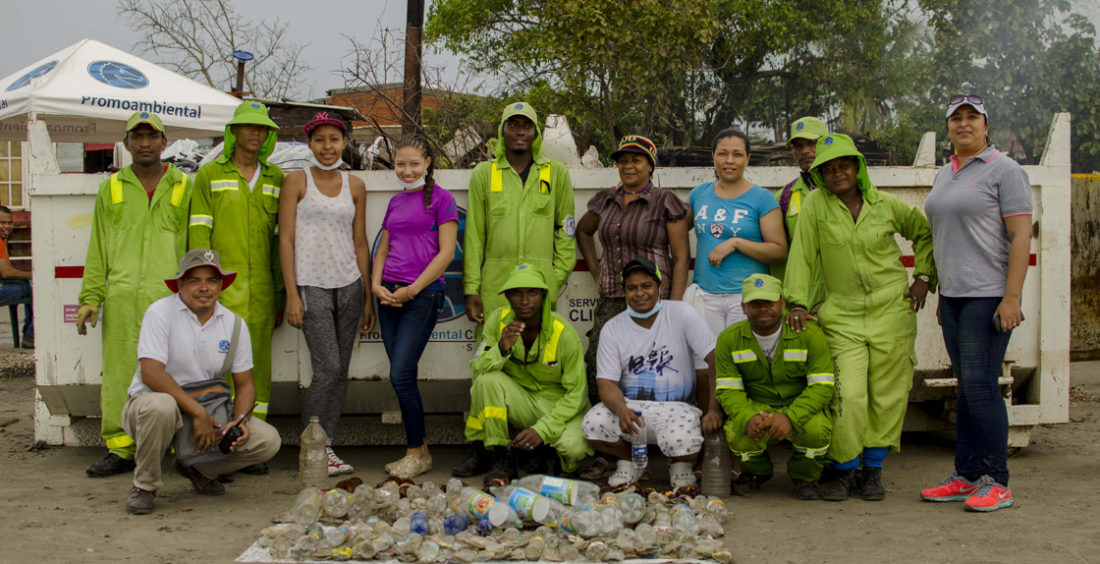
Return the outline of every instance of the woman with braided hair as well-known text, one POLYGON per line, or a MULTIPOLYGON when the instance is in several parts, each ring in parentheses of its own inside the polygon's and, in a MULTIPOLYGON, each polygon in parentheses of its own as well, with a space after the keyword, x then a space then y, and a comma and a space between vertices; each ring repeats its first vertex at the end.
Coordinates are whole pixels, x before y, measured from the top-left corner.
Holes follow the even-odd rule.
POLYGON ((417 135, 405 135, 394 147, 394 172, 402 191, 390 200, 385 216, 372 271, 372 292, 380 300, 379 323, 387 355, 390 361, 390 381, 397 395, 407 436, 407 451, 404 457, 384 467, 395 478, 410 479, 432 469, 432 462, 425 440, 424 411, 417 383, 417 366, 444 302, 444 272, 454 258, 458 220, 456 203, 453 194, 433 183, 433 155, 427 140, 417 135))

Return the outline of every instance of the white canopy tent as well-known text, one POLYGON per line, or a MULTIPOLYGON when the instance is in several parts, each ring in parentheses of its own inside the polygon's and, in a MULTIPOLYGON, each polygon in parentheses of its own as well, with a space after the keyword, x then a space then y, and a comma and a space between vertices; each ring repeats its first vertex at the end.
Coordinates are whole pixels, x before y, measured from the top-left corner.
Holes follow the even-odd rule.
POLYGON ((44 122, 51 139, 56 142, 115 142, 122 139, 126 120, 134 111, 148 111, 161 117, 170 139, 220 136, 240 100, 230 95, 177 74, 131 54, 92 39, 86 39, 38 61, 0 80, 0 140, 27 140, 28 118, 44 122))

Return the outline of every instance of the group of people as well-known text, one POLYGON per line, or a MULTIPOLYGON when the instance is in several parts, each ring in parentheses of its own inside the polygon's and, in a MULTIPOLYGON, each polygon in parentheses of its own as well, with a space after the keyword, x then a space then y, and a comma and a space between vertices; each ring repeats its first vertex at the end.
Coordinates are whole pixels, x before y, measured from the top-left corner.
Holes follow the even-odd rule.
MULTIPOLYGON (((665 454, 672 487, 692 486, 704 436, 722 433, 742 466, 733 493, 748 495, 773 475, 768 446, 789 440, 795 453, 787 467, 799 499, 883 499, 882 462, 898 446, 915 360, 916 319, 930 289, 941 292, 937 311, 959 385, 958 452, 952 477, 920 494, 930 501, 965 500, 968 509, 991 511, 1011 504, 1006 464, 1007 416, 996 385, 1010 331, 1021 322, 1020 296, 1028 262, 1031 196, 1024 170, 988 144, 988 112, 979 96, 952 97, 945 116, 956 154, 938 175, 924 213, 874 187, 855 143, 811 116, 794 122, 788 143, 802 174, 775 195, 745 178, 750 152, 748 136, 734 129, 720 131, 712 145, 716 180, 695 187, 687 203, 655 183, 658 147, 644 136, 629 135, 613 154, 621 182, 596 194, 576 222, 572 181, 564 164, 544 156, 538 117, 532 105, 519 101, 504 108, 491 158, 471 172, 462 258, 466 316, 479 326, 465 430, 471 452, 451 472, 460 478, 485 473, 486 484, 512 479, 520 470, 573 473, 619 486, 640 481, 645 470, 632 463, 630 441, 639 434, 665 454), (555 312, 555 300, 576 264, 578 246, 599 292, 587 349, 569 321, 555 312), (915 257, 912 283, 893 235, 912 240, 915 257), (695 281, 689 284, 691 229, 696 239, 695 281)), ((159 159, 167 138, 159 117, 141 111, 129 119, 124 143, 134 162, 100 184, 77 319, 79 333, 103 311, 102 435, 110 452, 86 471, 92 477, 135 471, 128 511, 151 512, 166 444, 189 415, 197 445, 207 451, 234 426, 241 430, 224 460, 177 467, 201 494, 223 493, 218 475, 240 470, 262 474, 281 443, 266 419, 271 386, 271 334, 283 319, 304 333, 314 374, 302 406, 303 424, 316 415, 330 440, 336 435, 355 338, 379 324, 407 437, 405 456, 384 466, 390 475, 408 480, 431 469, 417 367, 444 302, 444 270, 455 257, 459 216, 454 196, 434 181, 434 152, 423 137, 407 135, 393 145, 396 194, 389 202, 373 257, 365 231, 365 185, 339 168, 348 137, 346 123, 322 113, 304 126, 313 163, 288 175, 268 162, 279 129, 260 102, 244 102, 226 127, 223 152, 191 179, 159 159), (236 387, 232 421, 218 424, 181 386, 227 373, 236 387)), ((353 471, 328 445, 329 475, 353 471)))

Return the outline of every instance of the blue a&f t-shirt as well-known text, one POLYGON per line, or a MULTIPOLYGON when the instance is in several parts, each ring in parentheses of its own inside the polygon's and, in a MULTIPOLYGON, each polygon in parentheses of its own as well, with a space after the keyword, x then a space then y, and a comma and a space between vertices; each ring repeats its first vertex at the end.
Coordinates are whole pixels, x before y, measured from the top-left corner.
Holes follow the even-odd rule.
POLYGON ((778 208, 778 203, 772 193, 756 184, 739 197, 730 199, 720 197, 716 194, 714 181, 698 185, 691 191, 689 199, 693 215, 697 244, 694 279, 701 289, 709 293, 724 294, 740 294, 742 281, 752 274, 769 272, 767 265, 738 251, 726 256, 717 268, 712 266, 707 259, 716 246, 733 237, 763 242, 759 219, 772 210, 778 208))

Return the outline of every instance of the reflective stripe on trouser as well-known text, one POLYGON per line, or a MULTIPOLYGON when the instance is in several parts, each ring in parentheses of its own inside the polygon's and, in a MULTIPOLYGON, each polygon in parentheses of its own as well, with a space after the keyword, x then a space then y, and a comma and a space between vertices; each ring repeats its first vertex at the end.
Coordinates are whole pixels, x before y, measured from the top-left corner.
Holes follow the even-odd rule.
POLYGON ((865 447, 887 447, 895 452, 900 450, 900 437, 914 372, 915 360, 914 347, 916 331, 916 317, 908 312, 908 302, 899 293, 892 300, 865 308, 854 307, 849 303, 838 304, 828 301, 818 314, 835 362, 837 394, 839 401, 828 458, 838 462, 845 462, 860 456, 865 447))
MULTIPOLYGON (((552 410, 563 394, 553 391, 533 392, 521 386, 503 372, 495 371, 477 376, 470 390, 470 413, 465 430, 466 438, 471 441, 482 441, 487 447, 510 445, 512 438, 509 431, 509 423, 518 430, 530 428, 544 415, 552 410)), ((563 467, 567 471, 573 471, 579 461, 592 452, 585 439, 581 427, 583 413, 568 421, 558 440, 548 442, 549 446, 557 450, 563 467)))
MULTIPOLYGON (((833 424, 830 408, 813 415, 803 428, 795 427, 786 439, 791 443, 794 451, 788 463, 788 475, 793 479, 812 481, 819 479, 825 460, 824 454, 829 447, 833 424)), ((779 442, 767 435, 759 441, 754 441, 747 436, 744 429, 736 430, 732 429, 732 421, 727 421, 725 428, 726 438, 734 455, 740 458, 742 472, 760 476, 771 476, 773 472, 772 461, 765 449, 779 442)))

